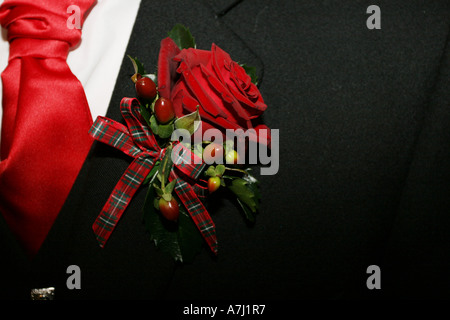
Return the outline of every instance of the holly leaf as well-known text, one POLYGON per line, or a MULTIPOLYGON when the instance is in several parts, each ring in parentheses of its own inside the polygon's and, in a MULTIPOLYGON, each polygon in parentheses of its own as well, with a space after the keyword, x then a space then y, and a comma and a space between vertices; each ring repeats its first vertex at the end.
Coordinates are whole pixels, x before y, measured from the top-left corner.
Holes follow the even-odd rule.
POLYGON ((243 177, 244 180, 247 181, 248 185, 249 188, 252 189, 252 190, 257 198, 260 199, 260 194, 258 186, 259 186, 259 181, 253 176, 248 172, 252 169, 245 169, 246 173, 243 177))
POLYGON ((127 55, 131 61, 132 62, 135 73, 135 74, 139 74, 142 75, 146 74, 146 72, 144 66, 138 59, 139 58, 134 58, 129 55, 127 55))
POLYGON ((148 191, 144 206, 144 222, 146 227, 150 234, 151 239, 157 248, 171 256, 176 261, 184 262, 188 263, 193 261, 194 257, 198 254, 203 244, 203 239, 195 224, 181 204, 180 207, 180 215, 177 223, 170 222, 163 218, 159 212, 155 207, 155 192, 151 186, 148 191))
POLYGON ((249 222, 253 222, 255 221, 255 217, 251 209, 238 198, 237 197, 237 201, 241 207, 247 220, 251 221, 249 222))
POLYGON ((188 28, 180 24, 176 24, 171 31, 169 31, 168 35, 177 45, 180 49, 180 50, 190 48, 195 48, 196 46, 195 41, 188 28))
POLYGON ((232 180, 231 185, 227 186, 237 197, 239 201, 247 206, 252 211, 250 212, 256 213, 259 207, 260 194, 258 188, 258 181, 252 176, 249 175, 242 178, 236 178, 232 180))
POLYGON ((253 84, 257 85, 258 83, 258 79, 257 74, 256 67, 254 67, 248 66, 244 64, 241 64, 241 66, 250 77, 253 84))
POLYGON ((203 238, 197 227, 192 219, 182 205, 180 207, 180 215, 178 221, 178 229, 177 233, 178 237, 178 242, 180 249, 181 254, 183 261, 188 263, 193 261, 194 257, 199 253, 203 245, 203 238))
POLYGON ((197 105, 197 110, 193 112, 182 117, 176 119, 174 124, 176 129, 183 129, 187 130, 190 134, 191 135, 198 130, 201 124, 201 118, 199 112, 199 108, 197 105))

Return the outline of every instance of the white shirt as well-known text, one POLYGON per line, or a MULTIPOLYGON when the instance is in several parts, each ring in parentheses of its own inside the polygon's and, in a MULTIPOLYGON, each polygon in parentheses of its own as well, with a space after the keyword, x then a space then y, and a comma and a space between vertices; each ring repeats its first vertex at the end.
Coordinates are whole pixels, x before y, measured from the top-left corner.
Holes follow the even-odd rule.
MULTIPOLYGON (((69 53, 67 62, 73 73, 80 81, 84 88, 93 119, 100 115, 105 115, 108 107, 119 71, 134 24, 141 0, 98 0, 85 21, 82 30, 82 39, 80 45, 69 53)), ((9 44, 6 38, 6 30, 2 28, 2 36, 0 42, 0 73, 7 67, 9 54, 9 44)), ((2 85, 0 80, 0 98, 2 95, 2 85)), ((0 118, 2 114, 2 108, 0 108, 0 118)), ((0 5, 4 1, 0 0, 0 5)))

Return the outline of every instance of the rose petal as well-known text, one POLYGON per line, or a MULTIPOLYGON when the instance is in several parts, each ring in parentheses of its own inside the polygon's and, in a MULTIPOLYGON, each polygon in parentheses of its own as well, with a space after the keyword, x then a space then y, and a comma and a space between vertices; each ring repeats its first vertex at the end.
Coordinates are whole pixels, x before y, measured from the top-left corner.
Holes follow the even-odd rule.
POLYGON ((251 79, 242 67, 235 63, 227 53, 215 44, 213 44, 211 49, 212 53, 212 60, 214 64, 213 66, 217 76, 228 88, 246 111, 247 118, 257 118, 267 107, 264 102, 261 95, 255 85, 251 83, 251 79), (255 88, 259 98, 254 102, 247 97, 247 94, 240 85, 240 80, 252 88, 252 98, 255 94, 255 88))
POLYGON ((183 61, 186 62, 192 69, 194 66, 203 65, 207 65, 209 62, 211 58, 211 53, 210 51, 191 48, 187 48, 189 49, 184 49, 179 52, 174 58, 175 61, 179 62, 183 61))
POLYGON ((195 67, 191 69, 187 61, 181 61, 178 70, 182 74, 183 80, 191 93, 193 94, 205 111, 214 117, 219 117, 227 118, 227 114, 222 110, 221 110, 217 104, 212 98, 205 90, 208 86, 204 79, 202 79, 201 74, 199 67, 195 67))
POLYGON ((211 47, 212 56, 212 60, 214 71, 216 72, 216 76, 220 79, 222 83, 225 83, 223 75, 229 72, 229 66, 232 62, 231 58, 228 53, 227 53, 219 47, 213 43, 211 47))
POLYGON ((176 117, 179 118, 185 115, 183 112, 183 102, 184 92, 184 85, 182 82, 178 82, 175 86, 173 91, 172 92, 170 99, 172 101, 174 112, 176 117))
POLYGON ((176 44, 172 39, 168 37, 161 41, 160 50, 158 60, 158 91, 160 96, 169 99, 171 95, 172 86, 174 85, 177 74, 176 70, 178 63, 172 60, 174 57, 180 53, 180 50, 176 44))
POLYGON ((221 81, 215 77, 213 73, 205 67, 202 67, 201 70, 206 80, 206 83, 214 89, 214 92, 211 94, 218 95, 226 104, 227 102, 227 106, 223 108, 228 112, 233 112, 234 110, 234 115, 230 114, 237 122, 241 117, 244 121, 250 119, 245 111, 242 107, 239 102, 235 97, 221 81), (227 107, 231 106, 231 110, 227 107))

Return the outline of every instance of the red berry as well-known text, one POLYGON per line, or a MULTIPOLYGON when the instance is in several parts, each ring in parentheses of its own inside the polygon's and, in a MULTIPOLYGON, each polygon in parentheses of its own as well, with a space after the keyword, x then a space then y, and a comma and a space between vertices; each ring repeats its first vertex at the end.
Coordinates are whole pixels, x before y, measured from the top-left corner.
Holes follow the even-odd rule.
POLYGON ((154 108, 155 115, 159 123, 164 124, 165 124, 172 120, 175 116, 175 115, 172 102, 168 99, 160 97, 155 103, 154 108))
POLYGON ((162 215, 167 219, 171 221, 177 221, 177 220, 179 216, 179 207, 177 202, 175 198, 171 197, 173 198, 169 201, 167 201, 163 198, 160 198, 159 203, 159 209, 162 215))
POLYGON ((156 85, 150 78, 146 77, 142 77, 136 80, 135 86, 136 92, 138 97, 145 99, 151 100, 154 99, 157 93, 156 85))
POLYGON ((220 187, 221 183, 220 178, 216 176, 217 177, 210 177, 208 180, 208 189, 210 193, 211 193, 215 191, 220 187))
POLYGON ((203 152, 203 157, 204 161, 208 164, 217 163, 222 163, 223 157, 223 146, 216 143, 210 143, 210 144, 206 146, 203 152))

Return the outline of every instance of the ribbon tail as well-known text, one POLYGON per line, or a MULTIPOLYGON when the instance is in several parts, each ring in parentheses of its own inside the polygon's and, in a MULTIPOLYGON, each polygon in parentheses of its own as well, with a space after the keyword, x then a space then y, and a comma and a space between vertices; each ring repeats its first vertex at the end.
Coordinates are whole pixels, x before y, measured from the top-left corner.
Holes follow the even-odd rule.
POLYGON ((101 248, 103 248, 131 200, 134 195, 153 167, 154 165, 154 160, 147 158, 135 158, 122 176, 109 197, 102 210, 93 224, 92 228, 101 248))
POLYGON ((177 182, 174 189, 176 193, 189 213, 195 224, 210 248, 216 255, 218 251, 218 244, 216 234, 215 225, 209 214, 203 204, 197 196, 197 195, 193 188, 186 181, 179 179, 172 169, 170 176, 170 181, 177 178, 177 182))

